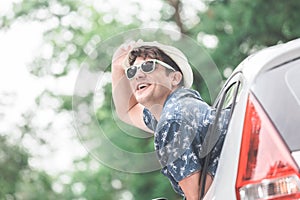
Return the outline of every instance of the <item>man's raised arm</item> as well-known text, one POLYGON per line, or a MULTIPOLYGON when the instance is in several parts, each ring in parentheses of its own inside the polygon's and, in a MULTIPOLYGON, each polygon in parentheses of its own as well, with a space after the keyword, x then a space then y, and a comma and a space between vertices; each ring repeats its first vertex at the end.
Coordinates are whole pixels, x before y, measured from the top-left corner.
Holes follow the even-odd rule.
POLYGON ((136 43, 131 41, 130 43, 124 44, 119 47, 114 54, 112 60, 112 93, 113 99, 117 114, 120 119, 126 123, 134 126, 148 132, 153 132, 148 129, 144 123, 143 118, 143 112, 144 106, 138 103, 134 96, 130 87, 129 81, 125 75, 125 70, 124 61, 129 53, 136 43))

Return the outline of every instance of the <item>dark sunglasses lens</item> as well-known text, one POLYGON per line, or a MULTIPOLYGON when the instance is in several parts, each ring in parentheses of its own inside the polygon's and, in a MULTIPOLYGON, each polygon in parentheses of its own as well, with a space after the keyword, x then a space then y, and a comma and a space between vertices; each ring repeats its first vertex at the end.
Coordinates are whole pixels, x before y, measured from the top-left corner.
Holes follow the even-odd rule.
POLYGON ((141 65, 142 71, 147 73, 148 72, 152 72, 154 69, 154 61, 148 61, 146 62, 141 65))
POLYGON ((128 68, 126 72, 127 77, 128 79, 132 79, 135 75, 137 71, 137 67, 135 66, 131 66, 133 67, 128 68))

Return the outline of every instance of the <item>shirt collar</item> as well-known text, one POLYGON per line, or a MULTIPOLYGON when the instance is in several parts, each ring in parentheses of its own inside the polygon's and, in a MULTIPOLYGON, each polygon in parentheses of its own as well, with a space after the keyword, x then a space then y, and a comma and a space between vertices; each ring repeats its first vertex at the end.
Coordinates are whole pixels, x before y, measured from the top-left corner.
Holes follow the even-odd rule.
POLYGON ((180 87, 178 88, 171 93, 167 98, 163 106, 164 108, 165 106, 168 102, 176 101, 180 98, 185 97, 190 97, 198 99, 202 101, 203 101, 203 100, 198 92, 194 90, 182 87, 180 87))

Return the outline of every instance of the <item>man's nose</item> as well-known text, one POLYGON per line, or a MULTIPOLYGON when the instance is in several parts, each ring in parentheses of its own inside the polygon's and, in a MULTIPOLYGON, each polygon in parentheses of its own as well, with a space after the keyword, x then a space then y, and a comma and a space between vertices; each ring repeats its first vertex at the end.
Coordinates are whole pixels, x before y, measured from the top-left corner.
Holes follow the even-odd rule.
POLYGON ((140 69, 138 69, 136 73, 136 77, 137 79, 139 78, 143 78, 147 75, 140 69))

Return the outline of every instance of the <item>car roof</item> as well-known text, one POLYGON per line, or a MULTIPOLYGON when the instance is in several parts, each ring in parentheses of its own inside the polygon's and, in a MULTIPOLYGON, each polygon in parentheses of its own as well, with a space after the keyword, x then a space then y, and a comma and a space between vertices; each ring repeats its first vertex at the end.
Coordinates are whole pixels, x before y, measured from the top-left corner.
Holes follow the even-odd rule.
POLYGON ((272 68, 283 64, 284 63, 294 59, 298 57, 300 57, 300 38, 299 38, 286 43, 280 44, 266 48, 255 53, 249 56, 244 60, 238 66, 234 71, 234 73, 241 71, 243 73, 244 77, 247 81, 248 82, 252 82, 257 75, 272 68))

